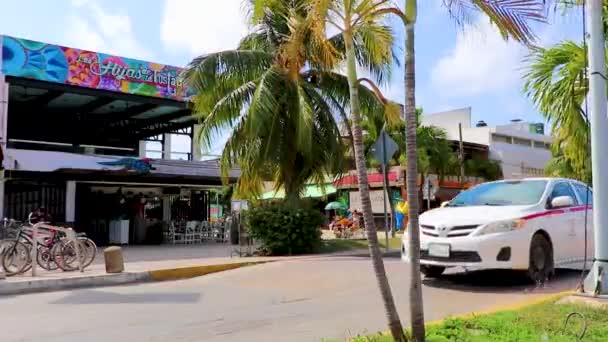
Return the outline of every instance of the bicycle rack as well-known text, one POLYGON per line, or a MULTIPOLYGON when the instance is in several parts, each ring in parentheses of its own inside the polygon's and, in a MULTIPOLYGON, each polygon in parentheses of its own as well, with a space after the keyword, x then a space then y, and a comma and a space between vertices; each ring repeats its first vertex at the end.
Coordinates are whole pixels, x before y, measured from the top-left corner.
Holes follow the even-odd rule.
POLYGON ((47 224, 43 222, 40 222, 33 225, 33 231, 32 236, 33 244, 31 252, 32 266, 31 270, 32 272, 32 277, 36 277, 37 259, 37 255, 38 251, 37 247, 38 241, 37 242, 38 229, 41 228, 61 231, 65 233, 68 239, 74 243, 75 249, 76 257, 78 261, 78 267, 80 272, 84 272, 82 265, 82 260, 80 257, 80 249, 78 245, 80 243, 77 238, 75 232, 72 228, 68 228, 56 226, 52 226, 47 224))

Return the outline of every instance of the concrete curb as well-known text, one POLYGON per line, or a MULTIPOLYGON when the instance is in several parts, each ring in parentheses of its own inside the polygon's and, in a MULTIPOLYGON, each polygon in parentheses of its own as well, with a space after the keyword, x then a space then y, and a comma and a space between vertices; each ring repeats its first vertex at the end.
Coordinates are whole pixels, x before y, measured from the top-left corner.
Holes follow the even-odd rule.
POLYGON ((242 262, 208 265, 172 268, 152 270, 143 272, 125 272, 117 274, 108 274, 66 278, 46 279, 39 279, 28 281, 10 282, 4 281, 0 281, 0 296, 16 295, 43 292, 60 291, 70 289, 113 286, 149 282, 175 280, 192 278, 209 274, 270 262, 270 261, 242 262))
POLYGON ((112 286, 121 285, 148 281, 151 279, 148 272, 124 272, 126 273, 76 277, 53 279, 40 279, 28 281, 10 282, 0 282, 0 296, 26 294, 30 293, 58 291, 78 288, 112 286))
POLYGON ((232 263, 209 265, 162 269, 149 271, 150 280, 155 281, 162 281, 171 280, 186 279, 224 271, 243 267, 266 263, 271 261, 258 261, 256 262, 244 262, 232 263))

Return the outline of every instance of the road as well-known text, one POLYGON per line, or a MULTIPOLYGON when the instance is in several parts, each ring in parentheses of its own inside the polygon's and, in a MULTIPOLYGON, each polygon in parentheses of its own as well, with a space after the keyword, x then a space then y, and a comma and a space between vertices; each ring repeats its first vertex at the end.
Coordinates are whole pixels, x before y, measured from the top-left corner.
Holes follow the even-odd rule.
MULTIPOLYGON (((324 338, 342 340, 360 334, 377 332, 387 328, 369 258, 330 257, 276 262, 180 281, 26 295, 0 298, 0 332, 2 342, 25 341, 66 342, 123 341, 203 341, 207 342, 234 341, 319 341, 324 338)), ((557 292, 573 288, 578 280, 576 273, 563 274, 546 289, 531 291, 527 285, 511 274, 450 275, 443 279, 424 281, 425 316, 428 322, 451 315, 486 309, 533 298, 548 292, 557 292)), ((409 314, 407 293, 408 285, 408 266, 395 259, 386 259, 385 264, 402 319, 407 324, 409 314)))

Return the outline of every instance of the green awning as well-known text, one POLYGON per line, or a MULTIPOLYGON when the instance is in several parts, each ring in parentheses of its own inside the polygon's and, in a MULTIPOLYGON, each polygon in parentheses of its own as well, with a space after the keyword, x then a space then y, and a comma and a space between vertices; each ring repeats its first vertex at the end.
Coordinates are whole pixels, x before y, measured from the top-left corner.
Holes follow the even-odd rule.
MULTIPOLYGON (((309 198, 317 198, 326 196, 332 194, 336 193, 336 189, 332 184, 327 184, 323 186, 311 185, 307 185, 302 197, 309 198)), ((285 194, 284 189, 280 188, 277 192, 273 190, 265 193, 261 197, 261 199, 277 199, 284 198, 285 194)))

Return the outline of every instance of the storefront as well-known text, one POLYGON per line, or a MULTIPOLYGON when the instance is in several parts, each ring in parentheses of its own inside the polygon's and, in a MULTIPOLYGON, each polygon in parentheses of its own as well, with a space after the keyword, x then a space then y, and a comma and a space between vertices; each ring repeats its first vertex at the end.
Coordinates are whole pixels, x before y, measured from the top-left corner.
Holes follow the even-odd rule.
MULTIPOLYGON (((1 216, 23 220, 31 210, 41 206, 48 208, 55 220, 72 223, 78 230, 86 232, 102 245, 109 240, 109 227, 113 221, 129 221, 129 242, 145 243, 147 230, 158 223, 188 220, 204 221, 219 216, 220 206, 215 194, 222 185, 218 163, 214 160, 203 161, 199 148, 193 148, 193 134, 198 119, 192 115, 190 101, 191 93, 179 80, 180 68, 88 51, 5 36, 0 37, 0 149, 3 169, 0 185, 0 210, 1 216)), ((233 170, 227 178, 233 182, 238 176, 238 170, 233 170)))

